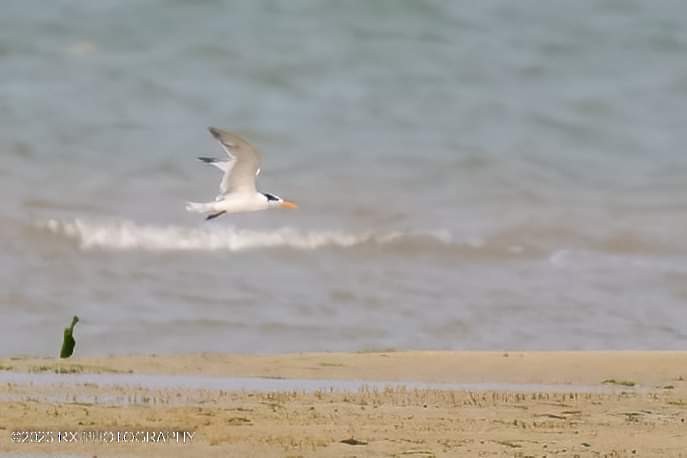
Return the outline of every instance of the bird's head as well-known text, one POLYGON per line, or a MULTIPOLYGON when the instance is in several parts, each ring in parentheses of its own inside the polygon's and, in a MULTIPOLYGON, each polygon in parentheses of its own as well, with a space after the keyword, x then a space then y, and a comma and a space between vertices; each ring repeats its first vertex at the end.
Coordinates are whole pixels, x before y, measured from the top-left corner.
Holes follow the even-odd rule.
POLYGON ((263 193, 267 201, 268 208, 280 208, 295 209, 299 206, 295 203, 284 199, 276 195, 268 193, 263 193))

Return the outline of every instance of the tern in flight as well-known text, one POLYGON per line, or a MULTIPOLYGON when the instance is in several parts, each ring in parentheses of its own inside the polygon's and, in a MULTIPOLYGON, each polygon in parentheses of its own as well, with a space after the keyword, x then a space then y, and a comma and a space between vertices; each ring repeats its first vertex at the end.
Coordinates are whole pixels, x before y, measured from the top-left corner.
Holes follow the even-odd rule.
POLYGON ((261 155, 252 145, 239 136, 218 128, 210 127, 209 132, 217 139, 228 156, 226 160, 207 157, 199 157, 198 159, 205 163, 216 167, 224 172, 220 187, 220 193, 214 202, 204 203, 189 202, 185 209, 190 212, 208 214, 206 221, 228 213, 250 212, 264 210, 271 208, 297 208, 297 205, 274 194, 258 192, 256 188, 256 176, 260 173, 261 155))

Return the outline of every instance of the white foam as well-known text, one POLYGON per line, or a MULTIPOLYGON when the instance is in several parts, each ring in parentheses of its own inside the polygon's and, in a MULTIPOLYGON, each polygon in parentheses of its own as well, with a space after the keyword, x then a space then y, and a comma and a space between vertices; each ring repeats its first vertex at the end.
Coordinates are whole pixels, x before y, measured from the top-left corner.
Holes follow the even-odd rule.
POLYGON ((252 230, 229 227, 196 228, 179 226, 142 225, 129 221, 103 223, 91 222, 77 219, 72 222, 50 220, 38 226, 50 232, 77 241, 81 249, 168 251, 239 251, 262 248, 285 247, 304 250, 312 250, 324 247, 351 247, 368 243, 385 244, 398 243, 404 240, 421 237, 437 243, 446 244, 451 243, 451 235, 445 231, 415 232, 402 232, 396 231, 378 232, 370 231, 357 233, 341 231, 307 231, 285 227, 273 230, 252 230))

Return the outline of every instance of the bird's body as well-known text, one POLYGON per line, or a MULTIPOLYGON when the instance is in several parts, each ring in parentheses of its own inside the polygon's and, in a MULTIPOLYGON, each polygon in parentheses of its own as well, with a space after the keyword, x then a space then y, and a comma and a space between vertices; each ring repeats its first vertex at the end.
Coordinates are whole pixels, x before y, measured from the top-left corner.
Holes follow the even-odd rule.
POLYGON ((213 202, 203 203, 196 203, 192 202, 188 203, 187 208, 188 212, 207 213, 211 214, 207 219, 212 219, 213 215, 221 216, 218 214, 230 213, 251 212, 264 210, 268 209, 268 201, 262 193, 255 192, 253 193, 239 193, 229 194, 222 196, 218 196, 217 200, 213 202))
POLYGON ((285 208, 298 208, 295 204, 272 194, 258 192, 256 186, 256 177, 260 172, 261 156, 255 148, 240 136, 210 126, 209 131, 220 143, 229 158, 225 160, 199 156, 199 160, 216 167, 224 172, 220 187, 220 193, 214 202, 201 203, 189 202, 186 208, 188 212, 207 213, 207 219, 211 219, 227 213, 252 212, 280 207, 285 208))

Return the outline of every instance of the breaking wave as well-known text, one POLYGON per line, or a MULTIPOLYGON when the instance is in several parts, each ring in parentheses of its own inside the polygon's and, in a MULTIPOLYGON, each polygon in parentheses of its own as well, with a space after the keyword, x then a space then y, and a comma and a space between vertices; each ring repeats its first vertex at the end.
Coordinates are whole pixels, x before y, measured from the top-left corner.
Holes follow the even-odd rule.
POLYGON ((383 245, 408 243, 413 244, 448 245, 452 244, 451 235, 445 231, 411 232, 390 231, 386 232, 376 232, 372 231, 355 233, 333 230, 301 230, 287 227, 271 230, 253 230, 231 227, 195 228, 172 225, 168 226, 144 225, 129 221, 109 223, 96 223, 77 219, 72 222, 65 222, 53 219, 39 224, 39 228, 77 242, 81 250, 107 250, 122 251, 133 250, 156 251, 230 251, 234 252, 253 249, 283 247, 304 250, 313 250, 326 247, 351 247, 367 244, 383 245))
POLYGON ((382 230, 355 231, 335 230, 309 230, 286 227, 274 229, 243 229, 231 226, 190 227, 186 226, 141 224, 131 221, 90 221, 77 218, 68 222, 54 219, 37 224, 38 229, 76 243, 79 249, 87 251, 213 252, 218 251, 236 252, 261 249, 282 248, 301 250, 314 250, 326 248, 348 248, 363 247, 367 250, 381 249, 388 253, 411 255, 455 256, 460 259, 497 260, 519 258, 546 258, 554 265, 562 264, 573 253, 587 252, 615 256, 635 256, 678 255, 685 251, 661 238, 647 237, 642 234, 621 232, 596 236, 568 229, 536 226, 511 227, 485 237, 476 237, 458 240, 447 230, 418 231, 382 230))

